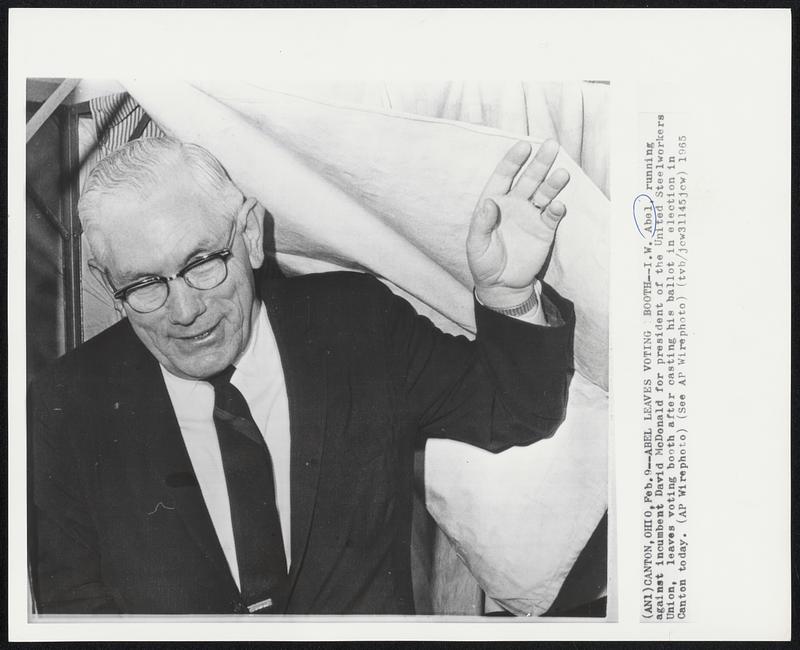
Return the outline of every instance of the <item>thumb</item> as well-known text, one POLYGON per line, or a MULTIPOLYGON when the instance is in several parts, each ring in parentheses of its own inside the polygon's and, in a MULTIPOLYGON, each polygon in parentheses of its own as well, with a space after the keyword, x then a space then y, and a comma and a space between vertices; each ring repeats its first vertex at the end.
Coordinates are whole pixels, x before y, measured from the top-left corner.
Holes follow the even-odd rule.
POLYGON ((488 237, 495 229, 500 213, 499 208, 493 200, 487 198, 479 208, 475 212, 470 227, 470 236, 482 238, 488 237))

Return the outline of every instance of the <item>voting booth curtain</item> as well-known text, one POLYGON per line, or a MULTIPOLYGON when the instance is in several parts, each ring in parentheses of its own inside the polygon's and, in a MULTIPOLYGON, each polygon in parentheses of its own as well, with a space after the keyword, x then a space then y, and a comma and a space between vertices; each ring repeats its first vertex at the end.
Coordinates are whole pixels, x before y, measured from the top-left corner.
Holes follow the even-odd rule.
MULTIPOLYGON (((373 273, 446 332, 475 335, 471 285, 464 244, 472 211, 485 183, 504 153, 520 138, 535 146, 554 136, 562 147, 555 165, 565 167, 573 179, 561 195, 569 210, 560 227, 544 279, 576 304, 575 372, 566 421, 552 439, 495 455, 453 441, 438 440, 427 443, 424 466, 425 502, 439 529, 427 580, 435 613, 482 613, 495 603, 517 615, 540 615, 548 610, 575 561, 608 508, 607 431, 608 348, 609 176, 606 103, 608 86, 596 83, 363 83, 153 82, 122 80, 129 94, 92 100, 92 113, 104 139, 95 155, 102 157, 139 131, 145 135, 163 133, 204 146, 219 159, 245 194, 257 197, 274 220, 275 260, 286 275, 347 269, 373 273), (117 118, 113 125, 104 122, 112 111, 117 118)), ((84 332, 92 336, 120 317, 86 273, 84 332)))

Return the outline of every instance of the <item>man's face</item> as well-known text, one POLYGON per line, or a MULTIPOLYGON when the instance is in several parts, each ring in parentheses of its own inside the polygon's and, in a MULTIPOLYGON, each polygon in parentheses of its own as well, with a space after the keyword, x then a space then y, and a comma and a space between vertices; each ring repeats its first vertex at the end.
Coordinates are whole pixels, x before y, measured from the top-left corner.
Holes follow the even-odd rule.
MULTIPOLYGON (((206 290, 191 289, 181 277, 169 282, 169 296, 163 306, 150 313, 138 313, 125 304, 126 313, 135 332, 147 348, 168 371, 183 378, 202 379, 219 372, 238 359, 248 343, 259 305, 255 299, 252 269, 260 260, 253 238, 241 234, 254 226, 250 219, 241 219, 232 246, 233 255, 227 260, 228 276, 218 287, 206 290)), ((103 217, 104 259, 100 260, 114 286, 120 288, 144 276, 151 275, 171 276, 198 256, 224 248, 227 244, 232 220, 236 218, 236 206, 231 206, 226 214, 216 214, 196 192, 195 182, 186 170, 179 170, 167 187, 161 187, 144 199, 122 196, 104 200, 103 217)))

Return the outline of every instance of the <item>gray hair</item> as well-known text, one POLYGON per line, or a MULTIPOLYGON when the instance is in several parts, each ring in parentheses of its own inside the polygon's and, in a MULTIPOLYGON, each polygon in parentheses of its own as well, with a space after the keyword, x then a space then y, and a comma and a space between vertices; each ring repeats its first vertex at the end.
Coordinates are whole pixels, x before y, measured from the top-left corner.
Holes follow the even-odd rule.
POLYGON ((219 161, 201 146, 182 142, 170 137, 139 138, 126 144, 106 157, 93 169, 84 186, 78 207, 81 222, 94 256, 99 258, 104 252, 101 233, 103 199, 126 192, 142 195, 169 181, 173 176, 176 166, 188 169, 197 182, 197 191, 219 215, 225 215, 234 211, 244 200, 243 194, 233 182, 219 161))

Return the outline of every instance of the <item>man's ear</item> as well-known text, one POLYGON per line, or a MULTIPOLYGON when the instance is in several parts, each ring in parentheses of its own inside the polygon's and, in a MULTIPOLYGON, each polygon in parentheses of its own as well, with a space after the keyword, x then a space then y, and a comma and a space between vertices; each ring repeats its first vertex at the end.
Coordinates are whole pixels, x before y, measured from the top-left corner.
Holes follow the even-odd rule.
POLYGON ((109 282, 106 274, 100 265, 91 257, 87 262, 91 272, 96 281, 107 291, 109 300, 113 307, 121 316, 125 316, 122 302, 113 298, 114 291, 109 282))
POLYGON ((257 269, 261 267, 264 261, 263 241, 264 223, 266 209, 254 198, 248 198, 242 208, 241 214, 243 214, 244 223, 241 231, 248 253, 250 264, 253 269, 257 269))
POLYGON ((104 287, 109 293, 113 294, 113 291, 102 268, 98 265, 94 258, 91 258, 86 261, 90 269, 90 270, 97 281, 104 286, 104 287))

